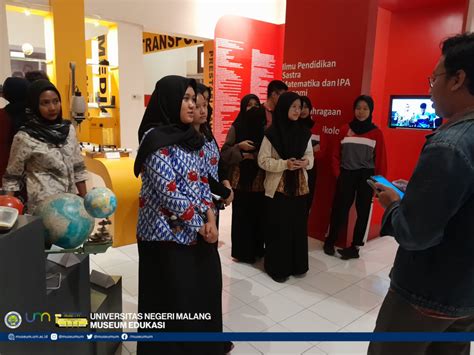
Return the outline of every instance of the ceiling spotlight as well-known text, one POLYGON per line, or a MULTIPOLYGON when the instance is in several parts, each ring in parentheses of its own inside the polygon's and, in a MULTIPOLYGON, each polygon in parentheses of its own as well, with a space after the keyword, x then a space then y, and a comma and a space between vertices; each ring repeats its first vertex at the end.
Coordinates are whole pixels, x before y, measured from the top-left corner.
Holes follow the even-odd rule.
POLYGON ((99 21, 95 20, 97 21, 94 21, 94 25, 95 27, 99 27, 100 23, 99 25, 99 21))
POLYGON ((25 9, 24 12, 24 13, 26 16, 30 16, 31 15, 31 11, 29 9, 25 9))

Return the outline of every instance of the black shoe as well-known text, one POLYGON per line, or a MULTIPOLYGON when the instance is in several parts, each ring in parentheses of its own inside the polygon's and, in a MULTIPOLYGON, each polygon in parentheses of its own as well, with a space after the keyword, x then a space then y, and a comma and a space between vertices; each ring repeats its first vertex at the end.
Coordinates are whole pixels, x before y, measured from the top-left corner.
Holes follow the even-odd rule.
POLYGON ((338 253, 341 255, 341 259, 346 260, 359 258, 359 251, 356 247, 352 246, 351 247, 342 249, 338 249, 338 253))
POLYGON ((271 276, 271 277, 275 282, 282 283, 286 282, 288 279, 288 277, 275 277, 271 276))
POLYGON ((233 343, 229 341, 230 342, 226 342, 224 346, 224 350, 225 354, 230 354, 231 352, 234 348, 235 347, 233 343))
POLYGON ((327 244, 325 243, 323 247, 324 253, 328 255, 333 256, 335 253, 335 249, 333 244, 327 244))
POLYGON ((243 263, 254 264, 256 261, 256 259, 240 259, 233 257, 232 257, 234 262, 243 263))

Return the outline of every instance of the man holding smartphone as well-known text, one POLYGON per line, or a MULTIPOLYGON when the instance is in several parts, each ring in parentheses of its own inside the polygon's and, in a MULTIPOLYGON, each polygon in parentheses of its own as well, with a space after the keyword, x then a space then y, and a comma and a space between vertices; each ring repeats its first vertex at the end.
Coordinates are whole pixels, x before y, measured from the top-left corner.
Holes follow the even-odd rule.
MULTIPOLYGON (((402 200, 395 191, 381 184, 376 184, 379 202, 386 209, 383 219, 382 233, 393 236, 400 245, 390 274, 391 285, 378 315, 375 332, 474 332, 474 120, 474 33, 467 33, 449 38, 442 43, 442 55, 429 79, 430 91, 437 115, 446 119, 446 123, 428 137, 402 200)), ((368 354, 470 354, 470 342, 431 342, 381 343, 371 342, 368 354)))

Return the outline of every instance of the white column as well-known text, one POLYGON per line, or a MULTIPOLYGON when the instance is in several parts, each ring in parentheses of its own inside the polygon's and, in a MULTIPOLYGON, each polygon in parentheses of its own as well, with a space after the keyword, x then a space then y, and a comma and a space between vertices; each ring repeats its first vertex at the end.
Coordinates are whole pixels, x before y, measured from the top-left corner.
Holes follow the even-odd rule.
POLYGON ((118 51, 120 106, 120 124, 121 146, 127 148, 132 148, 135 154, 138 147, 138 128, 141 122, 144 111, 144 77, 143 60, 142 37, 143 29, 141 26, 123 23, 118 22, 118 51))
POLYGON ((8 33, 6 11, 6 5, 5 0, 0 0, 0 83, 2 83, 7 77, 11 76, 11 70, 10 59, 9 46, 8 33))

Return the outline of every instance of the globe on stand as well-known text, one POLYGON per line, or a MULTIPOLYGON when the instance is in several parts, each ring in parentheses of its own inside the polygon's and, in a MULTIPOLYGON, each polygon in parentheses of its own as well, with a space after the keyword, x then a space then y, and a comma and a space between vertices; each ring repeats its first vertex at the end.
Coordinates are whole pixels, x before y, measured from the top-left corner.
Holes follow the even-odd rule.
POLYGON ((76 248, 86 241, 93 229, 94 225, 94 220, 85 210, 82 198, 76 195, 68 193, 63 193, 49 196, 35 208, 34 214, 41 217, 46 230, 45 241, 50 244, 54 244, 63 248, 68 249, 76 248))
POLYGON ((84 206, 87 212, 94 218, 105 218, 99 222, 100 227, 96 233, 91 236, 88 242, 89 245, 94 244, 112 244, 112 238, 106 226, 111 224, 109 218, 115 211, 117 207, 117 200, 115 194, 109 189, 105 187, 101 187, 99 188, 95 188, 87 193, 84 199, 84 206))

